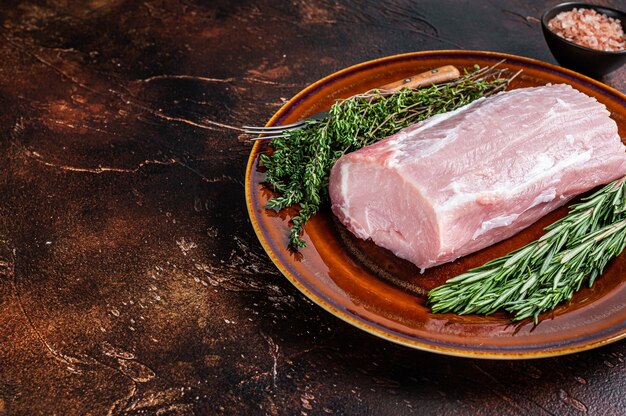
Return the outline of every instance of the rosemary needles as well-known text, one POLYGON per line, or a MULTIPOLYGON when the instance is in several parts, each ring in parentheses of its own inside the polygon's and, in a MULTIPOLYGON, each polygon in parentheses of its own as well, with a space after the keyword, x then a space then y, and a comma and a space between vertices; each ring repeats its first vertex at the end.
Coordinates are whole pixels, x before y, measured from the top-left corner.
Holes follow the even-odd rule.
POLYGON ((587 278, 590 287, 610 260, 619 255, 626 246, 626 176, 611 183, 571 208, 567 216, 545 228, 547 233, 539 239, 517 250, 449 280, 445 284, 430 291, 429 300, 433 312, 444 312, 490 314, 501 309, 514 314, 514 320, 533 317, 536 323, 539 314, 571 298, 587 278))
POLYGON ((277 210, 293 206, 299 212, 291 219, 289 241, 289 246, 296 249, 306 246, 301 236, 304 225, 328 199, 328 181, 332 166, 343 154, 356 150, 380 140, 414 123, 434 115, 456 109, 477 99, 504 90, 514 76, 505 69, 498 69, 497 64, 491 67, 478 68, 453 82, 414 90, 406 89, 393 93, 386 93, 375 90, 337 102, 331 107, 328 118, 320 121, 309 121, 306 129, 288 132, 285 137, 272 140, 269 145, 271 151, 261 156, 261 161, 267 170, 266 181, 279 195, 268 202, 267 208, 277 210))

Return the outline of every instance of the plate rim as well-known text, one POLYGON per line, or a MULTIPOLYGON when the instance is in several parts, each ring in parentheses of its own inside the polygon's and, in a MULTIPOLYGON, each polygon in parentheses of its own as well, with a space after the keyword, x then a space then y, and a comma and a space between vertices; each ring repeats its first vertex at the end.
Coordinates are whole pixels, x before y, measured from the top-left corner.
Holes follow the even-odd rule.
MULTIPOLYGON (((535 350, 522 353, 501 350, 497 352, 482 350, 457 349, 450 347, 441 347, 411 339, 403 338, 377 328, 371 324, 336 308, 325 299, 310 290, 289 270, 283 265, 266 240, 260 227, 253 204, 252 189, 251 178, 262 143, 257 140, 251 149, 246 168, 245 181, 245 195, 248 214, 253 228, 263 248, 276 267, 296 288, 310 300, 334 316, 353 326, 379 338, 413 349, 458 357, 505 360, 515 360, 545 358, 565 355, 593 349, 626 338, 626 331, 619 334, 576 346, 566 346, 547 351, 535 350)), ((434 50, 413 52, 391 55, 362 62, 332 73, 312 83, 297 93, 277 110, 268 121, 265 126, 274 125, 289 114, 292 107, 296 107, 298 102, 328 82, 370 66, 379 66, 389 62, 415 57, 425 57, 437 55, 475 55, 482 58, 495 59, 510 59, 515 62, 540 68, 591 84, 595 88, 609 93, 626 103, 626 94, 622 93, 614 88, 582 74, 541 60, 505 53, 475 50, 454 50, 434 50)))

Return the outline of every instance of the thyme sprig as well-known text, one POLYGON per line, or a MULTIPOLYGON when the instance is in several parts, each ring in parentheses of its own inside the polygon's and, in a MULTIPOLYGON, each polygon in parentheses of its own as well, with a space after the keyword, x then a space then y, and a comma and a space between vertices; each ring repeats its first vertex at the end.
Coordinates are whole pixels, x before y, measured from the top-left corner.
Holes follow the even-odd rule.
POLYGON ((430 291, 429 302, 433 312, 444 312, 490 314, 498 310, 504 310, 514 314, 515 321, 531 317, 537 322, 539 313, 552 309, 561 302, 569 300, 586 279, 590 287, 611 259, 619 255, 626 246, 626 176, 607 185, 578 204, 572 206, 567 216, 545 228, 547 233, 537 240, 517 250, 449 280, 444 284, 430 291))
POLYGON ((318 121, 309 121, 305 129, 288 132, 284 138, 273 139, 269 145, 271 151, 261 156, 261 160, 266 169, 266 181, 279 195, 271 199, 267 205, 268 209, 280 210, 287 207, 295 207, 299 213, 291 219, 289 245, 295 249, 306 246, 301 236, 305 224, 328 199, 328 181, 332 166, 343 154, 356 150, 380 140, 416 122, 437 114, 453 110, 482 97, 488 96, 505 89, 514 76, 508 70, 497 68, 497 64, 491 67, 480 68, 476 66, 473 72, 466 72, 464 76, 453 82, 419 89, 404 89, 394 93, 376 90, 338 101, 331 107, 328 118, 318 121))

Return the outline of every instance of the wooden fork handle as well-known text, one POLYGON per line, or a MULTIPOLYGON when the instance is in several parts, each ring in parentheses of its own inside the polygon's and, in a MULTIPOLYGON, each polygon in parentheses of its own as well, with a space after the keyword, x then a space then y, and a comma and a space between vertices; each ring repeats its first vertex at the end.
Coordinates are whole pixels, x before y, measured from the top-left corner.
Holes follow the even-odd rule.
POLYGON ((397 91, 403 88, 412 88, 429 86, 433 84, 437 84, 452 80, 459 78, 461 74, 457 68, 451 65, 447 65, 408 77, 398 81, 382 86, 381 89, 386 91, 393 92, 397 91))

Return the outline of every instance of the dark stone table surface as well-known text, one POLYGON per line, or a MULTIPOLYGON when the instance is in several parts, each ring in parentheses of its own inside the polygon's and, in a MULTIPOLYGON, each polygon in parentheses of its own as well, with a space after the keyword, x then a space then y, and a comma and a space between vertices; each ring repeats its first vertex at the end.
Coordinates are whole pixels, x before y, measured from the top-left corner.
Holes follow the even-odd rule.
MULTIPOLYGON (((290 97, 311 82, 347 66, 386 55, 432 49, 475 49, 505 52, 554 62, 543 40, 538 19, 543 9, 555 1, 273 0, 98 0, 2 1, 0 11, 0 415, 115 415, 260 414, 283 415, 365 414, 378 415, 626 415, 626 342, 622 341, 595 350, 564 357, 525 361, 485 361, 442 356, 393 345, 349 326, 306 300, 277 270, 262 249, 250 225, 244 199, 244 171, 252 144, 235 129, 243 124, 264 122, 290 97)), ((604 81, 626 93, 626 67, 604 81)), ((623 0, 605 3, 626 9, 623 0)))

